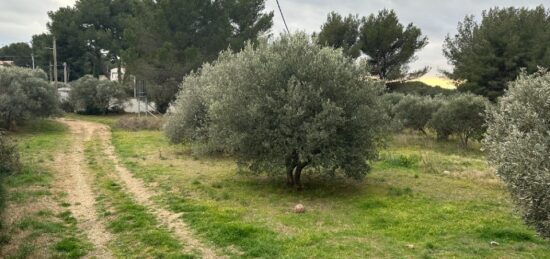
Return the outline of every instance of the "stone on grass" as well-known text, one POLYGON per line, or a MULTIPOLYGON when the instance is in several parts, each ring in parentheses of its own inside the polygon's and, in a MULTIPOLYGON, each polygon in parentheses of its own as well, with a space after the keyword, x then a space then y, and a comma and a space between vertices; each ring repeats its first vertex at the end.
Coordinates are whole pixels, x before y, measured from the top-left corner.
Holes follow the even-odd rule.
POLYGON ((294 206, 294 212, 297 213, 303 213, 305 212, 305 208, 304 205, 300 204, 298 204, 294 206))

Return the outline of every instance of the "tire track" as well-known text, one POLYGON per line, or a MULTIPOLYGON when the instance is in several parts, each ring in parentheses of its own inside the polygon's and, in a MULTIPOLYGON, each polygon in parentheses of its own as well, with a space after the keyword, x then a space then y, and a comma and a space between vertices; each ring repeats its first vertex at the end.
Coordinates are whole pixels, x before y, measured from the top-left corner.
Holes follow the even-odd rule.
POLYGON ((214 251, 199 240, 195 238, 193 233, 189 229, 189 228, 180 218, 181 214, 172 212, 163 208, 156 204, 152 199, 158 194, 147 187, 141 179, 135 178, 131 172, 121 164, 115 153, 114 148, 111 141, 112 137, 111 132, 109 127, 101 124, 81 121, 69 121, 69 127, 81 128, 88 133, 88 136, 98 137, 101 142, 105 156, 114 163, 117 178, 125 185, 127 191, 135 198, 136 202, 148 208, 158 221, 172 231, 177 238, 184 244, 184 247, 194 249, 200 252, 203 258, 225 258, 227 257, 217 255, 214 251))
POLYGON ((77 220, 77 227, 86 234, 88 238, 94 246, 93 250, 85 257, 91 258, 114 258, 107 245, 112 238, 111 234, 107 231, 104 224, 99 218, 97 214, 95 196, 92 190, 91 185, 92 180, 89 173, 86 169, 84 153, 84 140, 89 140, 92 136, 92 132, 81 123, 64 119, 59 119, 60 122, 68 125, 71 133, 71 145, 64 154, 59 154, 54 160, 54 168, 58 174, 57 187, 67 192, 67 200, 70 204, 69 210, 77 220))

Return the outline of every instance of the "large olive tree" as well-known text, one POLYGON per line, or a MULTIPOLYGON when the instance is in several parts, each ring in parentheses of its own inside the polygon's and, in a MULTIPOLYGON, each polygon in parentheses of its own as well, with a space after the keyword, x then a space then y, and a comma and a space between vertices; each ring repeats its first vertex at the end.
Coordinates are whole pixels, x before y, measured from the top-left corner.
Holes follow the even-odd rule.
POLYGON ((490 111, 488 115, 488 128, 484 142, 490 163, 497 168, 497 173, 506 183, 514 199, 521 209, 525 221, 534 226, 542 236, 550 237, 550 73, 540 73, 532 76, 522 75, 515 81, 511 83, 507 92, 499 101, 498 106, 490 111))
POLYGON ((240 165, 250 168, 253 172, 286 173, 288 184, 301 189, 301 174, 306 167, 313 172, 345 175, 357 179, 361 178, 370 170, 368 161, 377 155, 377 144, 386 120, 378 99, 383 90, 380 84, 366 79, 365 65, 359 65, 332 48, 323 48, 311 42, 306 34, 299 33, 291 36, 283 36, 272 43, 261 43, 258 47, 248 46, 240 53, 224 52, 212 65, 205 65, 199 73, 191 75, 183 84, 183 88, 176 102, 176 113, 170 117, 167 128, 172 130, 168 133, 188 132, 179 135, 180 139, 196 139, 197 133, 205 134, 199 138, 237 157, 240 165), (189 107, 193 107, 196 113, 190 112, 189 107))
POLYGON ((0 128, 5 128, 12 131, 17 125, 31 119, 42 117, 47 117, 58 113, 58 100, 56 88, 47 82, 46 75, 43 71, 16 67, 0 67, 0 128))

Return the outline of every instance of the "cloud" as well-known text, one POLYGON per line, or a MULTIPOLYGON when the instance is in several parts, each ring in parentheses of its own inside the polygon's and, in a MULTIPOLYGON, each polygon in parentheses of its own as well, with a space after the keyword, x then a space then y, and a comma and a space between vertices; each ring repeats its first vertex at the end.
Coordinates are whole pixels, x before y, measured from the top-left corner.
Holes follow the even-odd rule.
MULTIPOLYGON (((291 31, 305 31, 309 33, 319 30, 327 15, 331 10, 343 14, 357 14, 361 16, 367 16, 383 8, 394 9, 403 23, 413 23, 423 30, 424 34, 428 36, 430 43, 418 53, 418 60, 410 66, 414 69, 429 66, 433 67, 430 74, 435 75, 441 69, 450 69, 442 53, 442 46, 445 35, 455 33, 457 23, 462 20, 464 16, 472 14, 479 17, 482 11, 495 6, 523 6, 532 8, 548 1, 538 0, 448 0, 368 0, 279 0, 291 31)), ((0 46, 14 42, 29 42, 32 36, 46 31, 46 24, 48 20, 47 12, 63 6, 74 5, 76 0, 0 0, 0 46)), ((272 33, 276 35, 284 31, 284 26, 275 0, 266 0, 266 11, 274 11, 275 15, 272 33)))
POLYGON ((46 12, 55 10, 63 6, 74 5, 75 0, 0 0, 0 46, 15 42, 30 42, 32 35, 42 33, 47 30, 46 25, 49 20, 46 12))

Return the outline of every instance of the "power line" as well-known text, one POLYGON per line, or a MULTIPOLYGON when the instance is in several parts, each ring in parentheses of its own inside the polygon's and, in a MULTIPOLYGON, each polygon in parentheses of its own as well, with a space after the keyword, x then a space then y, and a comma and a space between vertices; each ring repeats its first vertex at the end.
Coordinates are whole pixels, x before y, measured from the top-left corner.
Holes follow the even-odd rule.
POLYGON ((285 19, 283 12, 278 0, 276 0, 276 2, 278 6, 280 13, 286 29, 288 34, 290 34, 290 32, 285 19))

